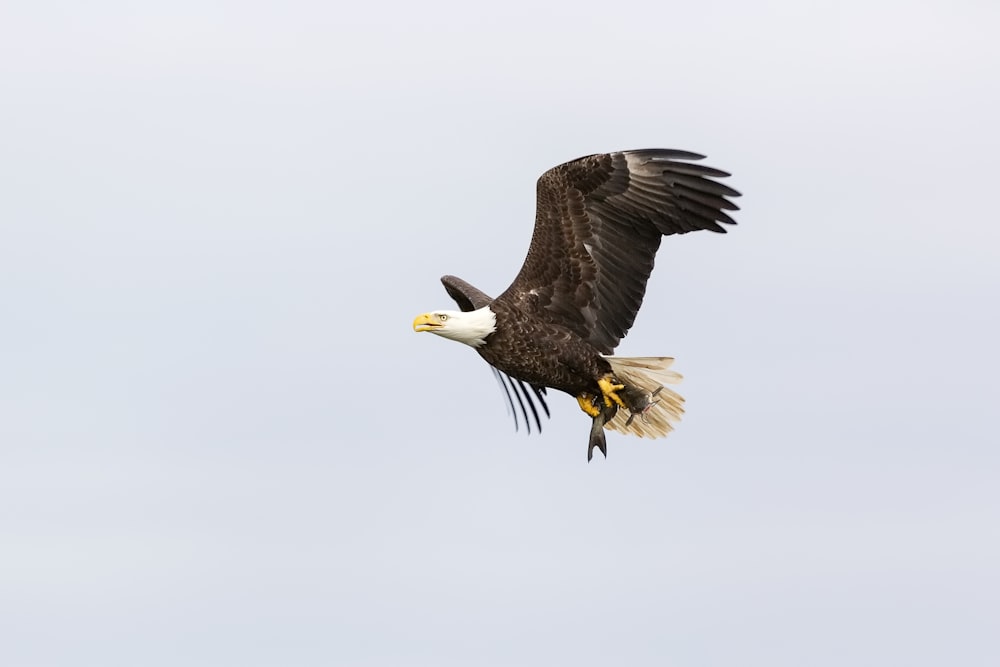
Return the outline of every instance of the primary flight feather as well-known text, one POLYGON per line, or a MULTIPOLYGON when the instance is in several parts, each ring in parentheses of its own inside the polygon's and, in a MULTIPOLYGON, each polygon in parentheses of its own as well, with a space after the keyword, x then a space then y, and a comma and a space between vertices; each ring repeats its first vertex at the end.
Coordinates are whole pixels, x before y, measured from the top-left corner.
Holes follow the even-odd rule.
POLYGON ((645 437, 665 437, 682 413, 683 398, 663 385, 680 382, 680 375, 670 370, 672 357, 629 358, 609 356, 635 321, 662 236, 705 230, 725 233, 724 224, 736 224, 726 212, 739 208, 729 200, 740 193, 717 180, 730 174, 695 163, 704 156, 680 150, 645 149, 586 156, 550 169, 538 179, 535 227, 524 265, 508 289, 494 299, 457 277, 443 276, 443 286, 461 310, 437 310, 416 317, 414 331, 428 331, 472 346, 496 371, 513 410, 515 396, 528 427, 527 403, 540 429, 536 399, 548 415, 544 389, 553 388, 573 395, 592 421, 587 460, 596 446, 606 456, 605 428, 645 437))

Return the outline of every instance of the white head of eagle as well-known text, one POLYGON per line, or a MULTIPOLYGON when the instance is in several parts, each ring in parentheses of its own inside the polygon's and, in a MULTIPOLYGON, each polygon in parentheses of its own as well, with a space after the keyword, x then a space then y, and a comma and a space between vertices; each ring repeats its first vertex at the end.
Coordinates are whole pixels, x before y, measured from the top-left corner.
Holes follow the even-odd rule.
POLYGON ((496 316, 488 305, 480 309, 466 312, 447 310, 434 311, 417 316, 412 324, 415 332, 427 331, 465 344, 477 348, 484 344, 486 337, 496 331, 496 316))

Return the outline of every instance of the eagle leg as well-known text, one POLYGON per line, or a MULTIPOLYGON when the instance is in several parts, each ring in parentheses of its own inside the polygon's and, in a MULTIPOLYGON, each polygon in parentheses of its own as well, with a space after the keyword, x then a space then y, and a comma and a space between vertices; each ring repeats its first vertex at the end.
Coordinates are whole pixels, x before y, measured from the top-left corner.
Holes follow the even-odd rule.
POLYGON ((601 409, 593 403, 595 398, 593 395, 586 393, 582 393, 576 397, 581 409, 590 416, 596 418, 601 414, 601 409))
POLYGON ((628 409, 626 403, 618 396, 617 391, 625 388, 625 384, 619 384, 610 373, 598 380, 598 384, 602 392, 605 404, 608 408, 613 405, 612 401, 620 407, 628 409))

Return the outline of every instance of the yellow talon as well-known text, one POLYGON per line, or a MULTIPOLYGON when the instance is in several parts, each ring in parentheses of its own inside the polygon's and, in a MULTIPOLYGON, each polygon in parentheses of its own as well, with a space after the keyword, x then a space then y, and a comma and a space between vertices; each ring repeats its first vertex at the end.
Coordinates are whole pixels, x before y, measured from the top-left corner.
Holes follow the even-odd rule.
POLYGON ((592 417, 598 417, 601 412, 600 408, 594 405, 593 401, 594 397, 586 392, 576 397, 581 409, 586 413, 592 417))
POLYGON ((614 384, 611 380, 610 375, 598 380, 598 384, 602 392, 606 406, 611 407, 613 401, 619 406, 627 409, 627 405, 623 401, 617 394, 617 391, 625 388, 624 384, 614 384))

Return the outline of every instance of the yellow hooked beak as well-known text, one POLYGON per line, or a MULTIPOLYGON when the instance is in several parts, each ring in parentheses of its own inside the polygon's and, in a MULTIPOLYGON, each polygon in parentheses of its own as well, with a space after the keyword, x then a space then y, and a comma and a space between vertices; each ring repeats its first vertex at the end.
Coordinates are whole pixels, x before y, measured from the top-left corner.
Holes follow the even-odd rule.
POLYGON ((436 317, 429 313, 425 313, 418 316, 414 319, 413 328, 415 332, 431 331, 442 326, 436 317))

